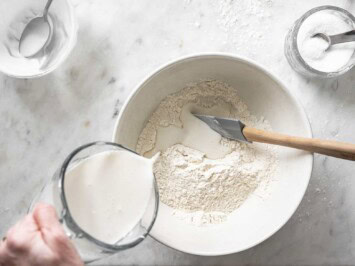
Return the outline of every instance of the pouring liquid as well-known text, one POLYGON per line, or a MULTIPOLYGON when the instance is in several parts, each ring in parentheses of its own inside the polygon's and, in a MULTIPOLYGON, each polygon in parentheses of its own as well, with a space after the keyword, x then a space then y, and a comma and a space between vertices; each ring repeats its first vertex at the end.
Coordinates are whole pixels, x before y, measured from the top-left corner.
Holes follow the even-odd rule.
POLYGON ((82 229, 93 237, 103 242, 110 244, 114 244, 126 236, 139 222, 142 218, 147 208, 152 191, 154 178, 153 171, 153 164, 156 157, 152 159, 147 159, 127 151, 110 151, 100 153, 83 160, 74 166, 66 173, 64 185, 65 193, 69 210, 73 218, 82 229))

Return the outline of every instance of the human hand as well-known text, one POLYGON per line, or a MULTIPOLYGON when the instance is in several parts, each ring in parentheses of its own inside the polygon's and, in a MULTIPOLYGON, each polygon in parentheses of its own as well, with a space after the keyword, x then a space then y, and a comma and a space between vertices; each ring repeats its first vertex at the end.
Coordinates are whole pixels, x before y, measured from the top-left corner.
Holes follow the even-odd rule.
POLYGON ((59 221, 54 208, 50 205, 44 204, 37 204, 32 214, 28 215, 11 228, 4 239, 0 244, 0 266, 84 266, 75 248, 66 235, 59 221))

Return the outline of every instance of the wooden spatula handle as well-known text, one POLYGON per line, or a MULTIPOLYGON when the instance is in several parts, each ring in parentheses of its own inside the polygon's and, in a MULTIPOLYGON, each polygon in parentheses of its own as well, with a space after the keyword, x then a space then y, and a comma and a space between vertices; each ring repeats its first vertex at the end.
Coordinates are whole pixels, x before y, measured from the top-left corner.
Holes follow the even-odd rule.
POLYGON ((290 147, 326 155, 339 158, 355 161, 355 144, 345 143, 341 142, 299 137, 290 136, 266 131, 253 128, 246 127, 243 129, 243 133, 247 140, 252 141, 290 147))

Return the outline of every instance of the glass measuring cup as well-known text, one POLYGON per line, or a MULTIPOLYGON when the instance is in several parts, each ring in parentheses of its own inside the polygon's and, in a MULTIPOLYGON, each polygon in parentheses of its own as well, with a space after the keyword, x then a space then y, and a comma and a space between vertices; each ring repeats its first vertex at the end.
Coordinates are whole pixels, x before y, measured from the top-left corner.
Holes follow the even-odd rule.
POLYGON ((124 237, 113 244, 109 244, 99 240, 83 230, 76 222, 72 216, 69 209, 65 193, 65 188, 64 184, 67 171, 83 160, 100 153, 110 151, 122 151, 136 153, 118 144, 109 142, 94 142, 79 147, 70 153, 61 166, 50 180, 49 179, 37 197, 33 201, 28 211, 32 211, 37 202, 45 202, 53 205, 56 209, 61 222, 68 236, 73 242, 82 258, 86 262, 91 262, 115 253, 135 246, 145 239, 149 233, 155 221, 157 214, 159 202, 159 198, 158 189, 155 180, 152 189, 148 205, 141 219, 131 231, 124 237))

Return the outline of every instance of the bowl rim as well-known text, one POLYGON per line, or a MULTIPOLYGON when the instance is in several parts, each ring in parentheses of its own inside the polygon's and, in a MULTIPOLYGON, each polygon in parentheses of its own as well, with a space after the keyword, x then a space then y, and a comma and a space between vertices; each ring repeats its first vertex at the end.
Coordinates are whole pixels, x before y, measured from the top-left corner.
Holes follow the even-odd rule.
POLYGON ((48 74, 54 71, 55 70, 65 61, 72 51, 77 41, 78 28, 79 28, 78 22, 76 17, 74 8, 73 4, 71 0, 64 0, 67 2, 69 9, 69 14, 73 24, 72 36, 69 37, 69 44, 66 50, 64 50, 62 55, 58 58, 56 63, 49 68, 44 71, 31 75, 15 75, 17 74, 7 72, 6 69, 1 69, 0 72, 8 76, 13 78, 24 79, 29 79, 38 78, 48 74))
MULTIPOLYGON (((264 73, 277 83, 279 86, 286 94, 297 108, 301 116, 302 121, 306 127, 307 135, 306 137, 312 138, 313 134, 312 133, 311 125, 303 106, 296 96, 293 95, 281 80, 268 70, 262 65, 249 58, 229 53, 219 52, 214 52, 212 53, 196 53, 183 56, 169 61, 146 75, 144 79, 136 85, 132 91, 125 100, 123 105, 117 118, 114 126, 114 130, 112 138, 112 142, 116 142, 116 136, 118 136, 118 127, 123 114, 128 105, 137 93, 141 90, 143 86, 165 69, 188 60, 207 58, 216 57, 214 58, 230 59, 242 62, 259 70, 264 73)), ((313 153, 309 153, 311 156, 309 164, 310 170, 307 176, 307 183, 303 190, 302 195, 290 214, 282 223, 268 234, 264 236, 258 241, 241 249, 231 249, 224 252, 192 252, 183 248, 178 249, 158 239, 150 234, 151 237, 160 243, 175 250, 190 254, 202 256, 219 256, 228 255, 244 251, 258 245, 268 239, 282 228, 290 219, 295 213, 303 199, 309 184, 313 169, 314 159, 313 153)))

